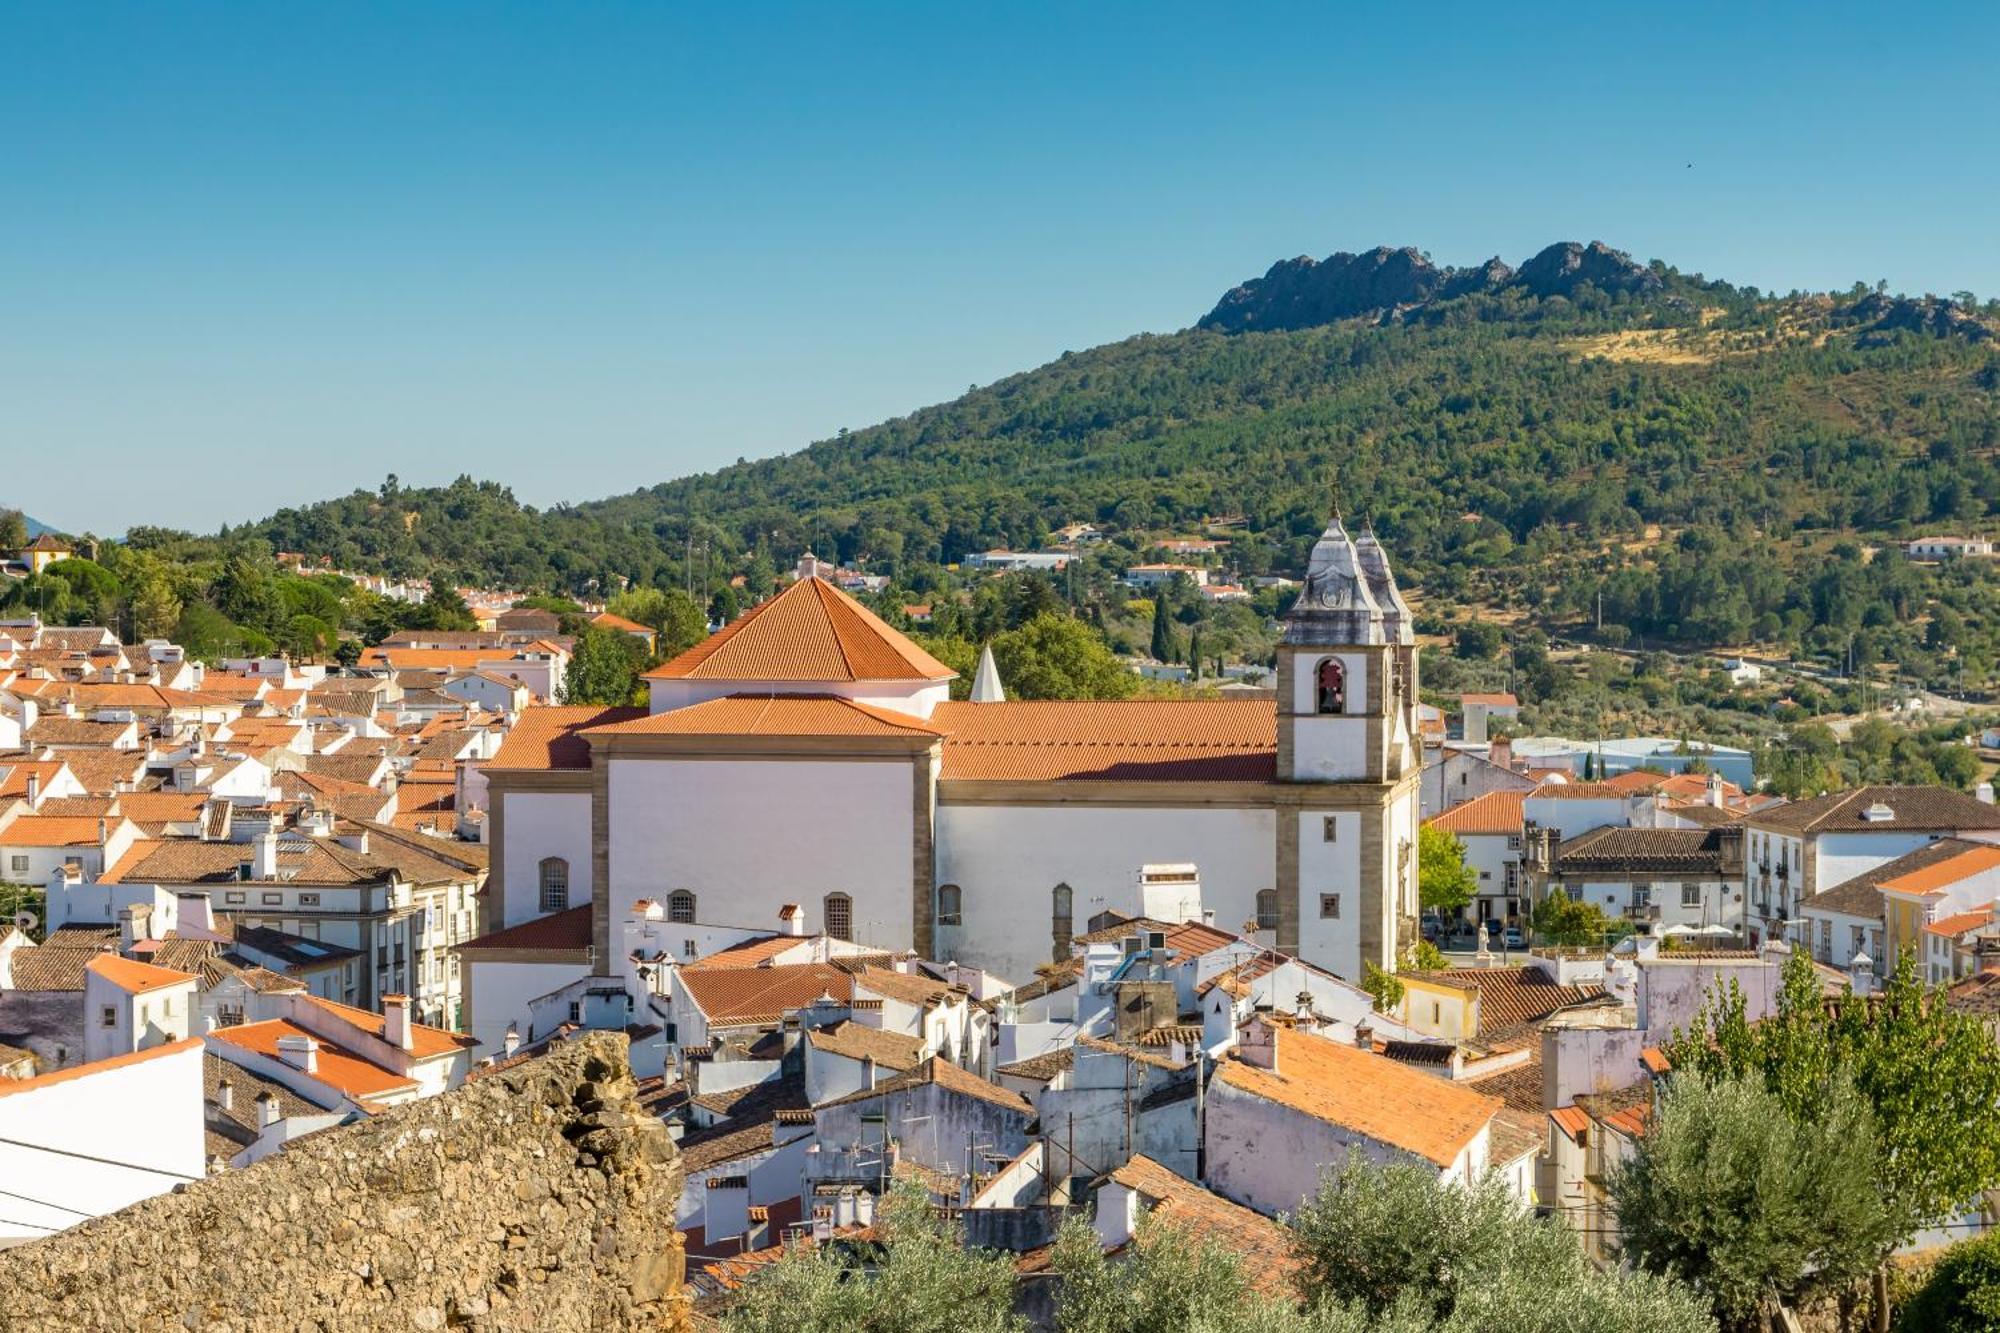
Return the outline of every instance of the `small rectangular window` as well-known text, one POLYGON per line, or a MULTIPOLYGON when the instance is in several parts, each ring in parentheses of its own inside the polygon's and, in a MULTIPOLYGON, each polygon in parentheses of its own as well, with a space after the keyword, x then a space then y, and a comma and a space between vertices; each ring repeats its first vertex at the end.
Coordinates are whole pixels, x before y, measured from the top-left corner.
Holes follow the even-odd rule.
POLYGON ((28 871, 29 867, 29 857, 25 855, 14 855, 11 859, 11 867, 14 872, 21 873, 28 871))
POLYGON ((1320 916, 1324 919, 1340 919, 1340 894, 1320 894, 1320 916))
POLYGON ((101 1023, 104 1028, 115 1028, 117 1024, 117 1009, 113 1006, 103 1006, 101 1012, 101 1023))
POLYGON ((261 905, 274 906, 281 905, 283 900, 282 894, 278 892, 263 892, 260 896, 261 905))
POLYGON ((1337 816, 1329 815, 1323 817, 1323 841, 1330 843, 1337 841, 1338 827, 1337 816))
POLYGON ((1701 885, 1695 883, 1686 883, 1682 884, 1681 901, 1683 907, 1696 907, 1700 906, 1702 899, 1701 885))
POLYGON ((320 895, 315 892, 301 892, 298 896, 298 905, 303 906, 318 906, 320 902, 320 895))
POLYGON ((224 893, 225 904, 243 904, 246 900, 246 894, 242 891, 229 890, 224 893))

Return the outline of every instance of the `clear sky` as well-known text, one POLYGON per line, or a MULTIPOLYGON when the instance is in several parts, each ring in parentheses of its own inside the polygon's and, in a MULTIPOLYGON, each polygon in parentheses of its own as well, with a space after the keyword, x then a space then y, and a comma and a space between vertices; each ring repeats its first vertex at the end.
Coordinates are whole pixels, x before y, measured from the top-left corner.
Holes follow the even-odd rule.
POLYGON ((9 459, 0 499, 73 531, 154 522, 203 530, 378 482, 497 478, 531 504, 595 498, 860 427, 1088 345, 1192 324, 1223 290, 1285 256, 1411 243, 1444 262, 1521 259, 1550 240, 1594 238, 1701 273, 1783 290, 1877 280, 1911 291, 2000 290, 2000 116, 1992 95, 2000 6, 1768 4, 1641 6, 1002 5, 466 3, 0 3, 0 421, 9 459))

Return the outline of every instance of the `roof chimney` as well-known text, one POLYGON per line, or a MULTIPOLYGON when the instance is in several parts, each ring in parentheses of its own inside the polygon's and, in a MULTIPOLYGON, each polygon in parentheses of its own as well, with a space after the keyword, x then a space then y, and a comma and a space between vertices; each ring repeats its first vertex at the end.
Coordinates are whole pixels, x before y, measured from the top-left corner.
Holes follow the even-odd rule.
POLYGON ((1355 1024, 1355 1044, 1358 1049, 1373 1052, 1373 1033, 1372 1024, 1364 1018, 1355 1024))
POLYGON ((803 936, 805 932, 804 913, 798 904, 784 904, 780 909, 781 933, 796 936, 803 936))
POLYGON ((861 1076, 864 1089, 873 1090, 877 1085, 877 1065, 875 1060, 872 1056, 864 1055, 861 1060, 861 1076))
POLYGON ((412 1047, 412 1037, 409 996, 391 993, 383 997, 384 1038, 390 1045, 408 1052, 412 1047))
POLYGON ((215 1099, 217 1107, 224 1112, 231 1112, 233 1108, 233 1083, 227 1079, 223 1079, 218 1083, 215 1099))
POLYGON ((1724 780, 1719 772, 1712 771, 1708 774, 1706 786, 1706 800, 1708 805, 1718 808, 1724 806, 1724 780))
POLYGON ((317 1041, 311 1035, 301 1034, 296 1035, 288 1034, 277 1037, 276 1043, 277 1055, 280 1060, 303 1072, 311 1074, 316 1072, 317 1041))
POLYGON ((268 1090, 259 1094, 256 1100, 258 1115, 258 1127, 265 1130, 275 1124, 279 1118, 279 1106, 277 1097, 268 1090))
POLYGON ((503 1042, 504 1057, 511 1057, 517 1053, 521 1043, 520 1035, 515 1024, 510 1022, 504 1035, 503 1042))
POLYGON ((278 876, 278 861, 279 835, 274 828, 268 828, 254 840, 251 862, 251 878, 258 880, 275 880, 278 876))

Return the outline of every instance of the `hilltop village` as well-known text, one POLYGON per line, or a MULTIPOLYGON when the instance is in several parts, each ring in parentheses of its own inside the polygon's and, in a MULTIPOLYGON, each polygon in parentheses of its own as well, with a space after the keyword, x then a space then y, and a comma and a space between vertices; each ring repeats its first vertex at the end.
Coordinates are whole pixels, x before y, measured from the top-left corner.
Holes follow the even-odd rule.
MULTIPOLYGON (((1122 1255, 1153 1212, 1191 1222, 1253 1266, 1286 1249, 1284 1225, 1352 1153, 1464 1188, 1497 1179, 1520 1212, 1558 1218, 1592 1261, 1616 1264, 1620 1228, 1604 1182, 1641 1144, 1675 1065, 1667 1050, 1727 990, 1752 1024, 1778 1012, 1788 976, 1831 996, 1881 994, 1903 958, 1946 1007, 1990 1024, 2000 1009, 2000 814, 1989 787, 1862 786, 1789 801, 1758 787, 1749 752, 1643 736, 1585 742, 1505 734, 1520 705, 1507 693, 1464 694, 1451 712, 1421 702, 1421 650, 1389 551, 1332 520, 1277 622, 1272 680, 1220 694, 1063 701, 1014 699, 990 651, 955 698, 953 670, 807 562, 783 588, 644 674, 645 705, 562 703, 575 642, 547 610, 489 608, 490 630, 398 631, 341 666, 272 656, 196 660, 175 643, 17 618, 0 625, 0 1132, 0 1240, 18 1247, 529 1065, 606 1032, 621 1035, 634 1108, 673 1142, 683 1178, 666 1227, 682 1233, 693 1319, 719 1314, 793 1249, 872 1236, 893 1193, 920 1194, 974 1246, 1011 1255, 1025 1289, 1046 1272, 1063 1223, 1086 1218, 1105 1254, 1122 1255)), ((1983 1194, 1937 1225, 1959 1238, 1989 1218, 1983 1194)), ((649 638, 649 627, 604 614, 594 628, 649 638)))

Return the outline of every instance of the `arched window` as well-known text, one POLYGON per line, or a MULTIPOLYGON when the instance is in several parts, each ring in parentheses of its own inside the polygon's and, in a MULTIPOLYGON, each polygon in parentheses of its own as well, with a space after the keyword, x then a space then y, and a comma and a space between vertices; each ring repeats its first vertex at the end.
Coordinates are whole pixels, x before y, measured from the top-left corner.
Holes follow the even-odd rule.
POLYGON ((945 884, 938 887, 937 910, 937 922, 941 925, 957 925, 961 923, 962 893, 960 886, 953 884, 945 884))
POLYGON ((667 901, 668 921, 676 923, 693 923, 696 919, 696 895, 689 890, 677 890, 669 894, 667 901))
POLYGON ((1344 666, 1338 658, 1326 658, 1319 663, 1316 674, 1317 694, 1316 711, 1321 714, 1344 714, 1346 699, 1344 666))
POLYGON ((553 913, 566 910, 569 905, 569 864, 562 858, 552 857, 543 859, 539 864, 539 899, 541 913, 553 913))
POLYGON ((1275 931, 1278 927, 1278 895, 1275 889, 1266 889, 1258 892, 1256 896, 1256 928, 1261 931, 1275 931))
POLYGON ((844 893, 837 892, 826 895, 823 901, 823 916, 825 933, 832 938, 850 942, 853 938, 852 905, 850 896, 844 893))
POLYGON ((1073 935, 1073 890, 1065 883, 1056 885, 1052 892, 1052 917, 1053 959, 1059 962, 1069 959, 1073 935))

